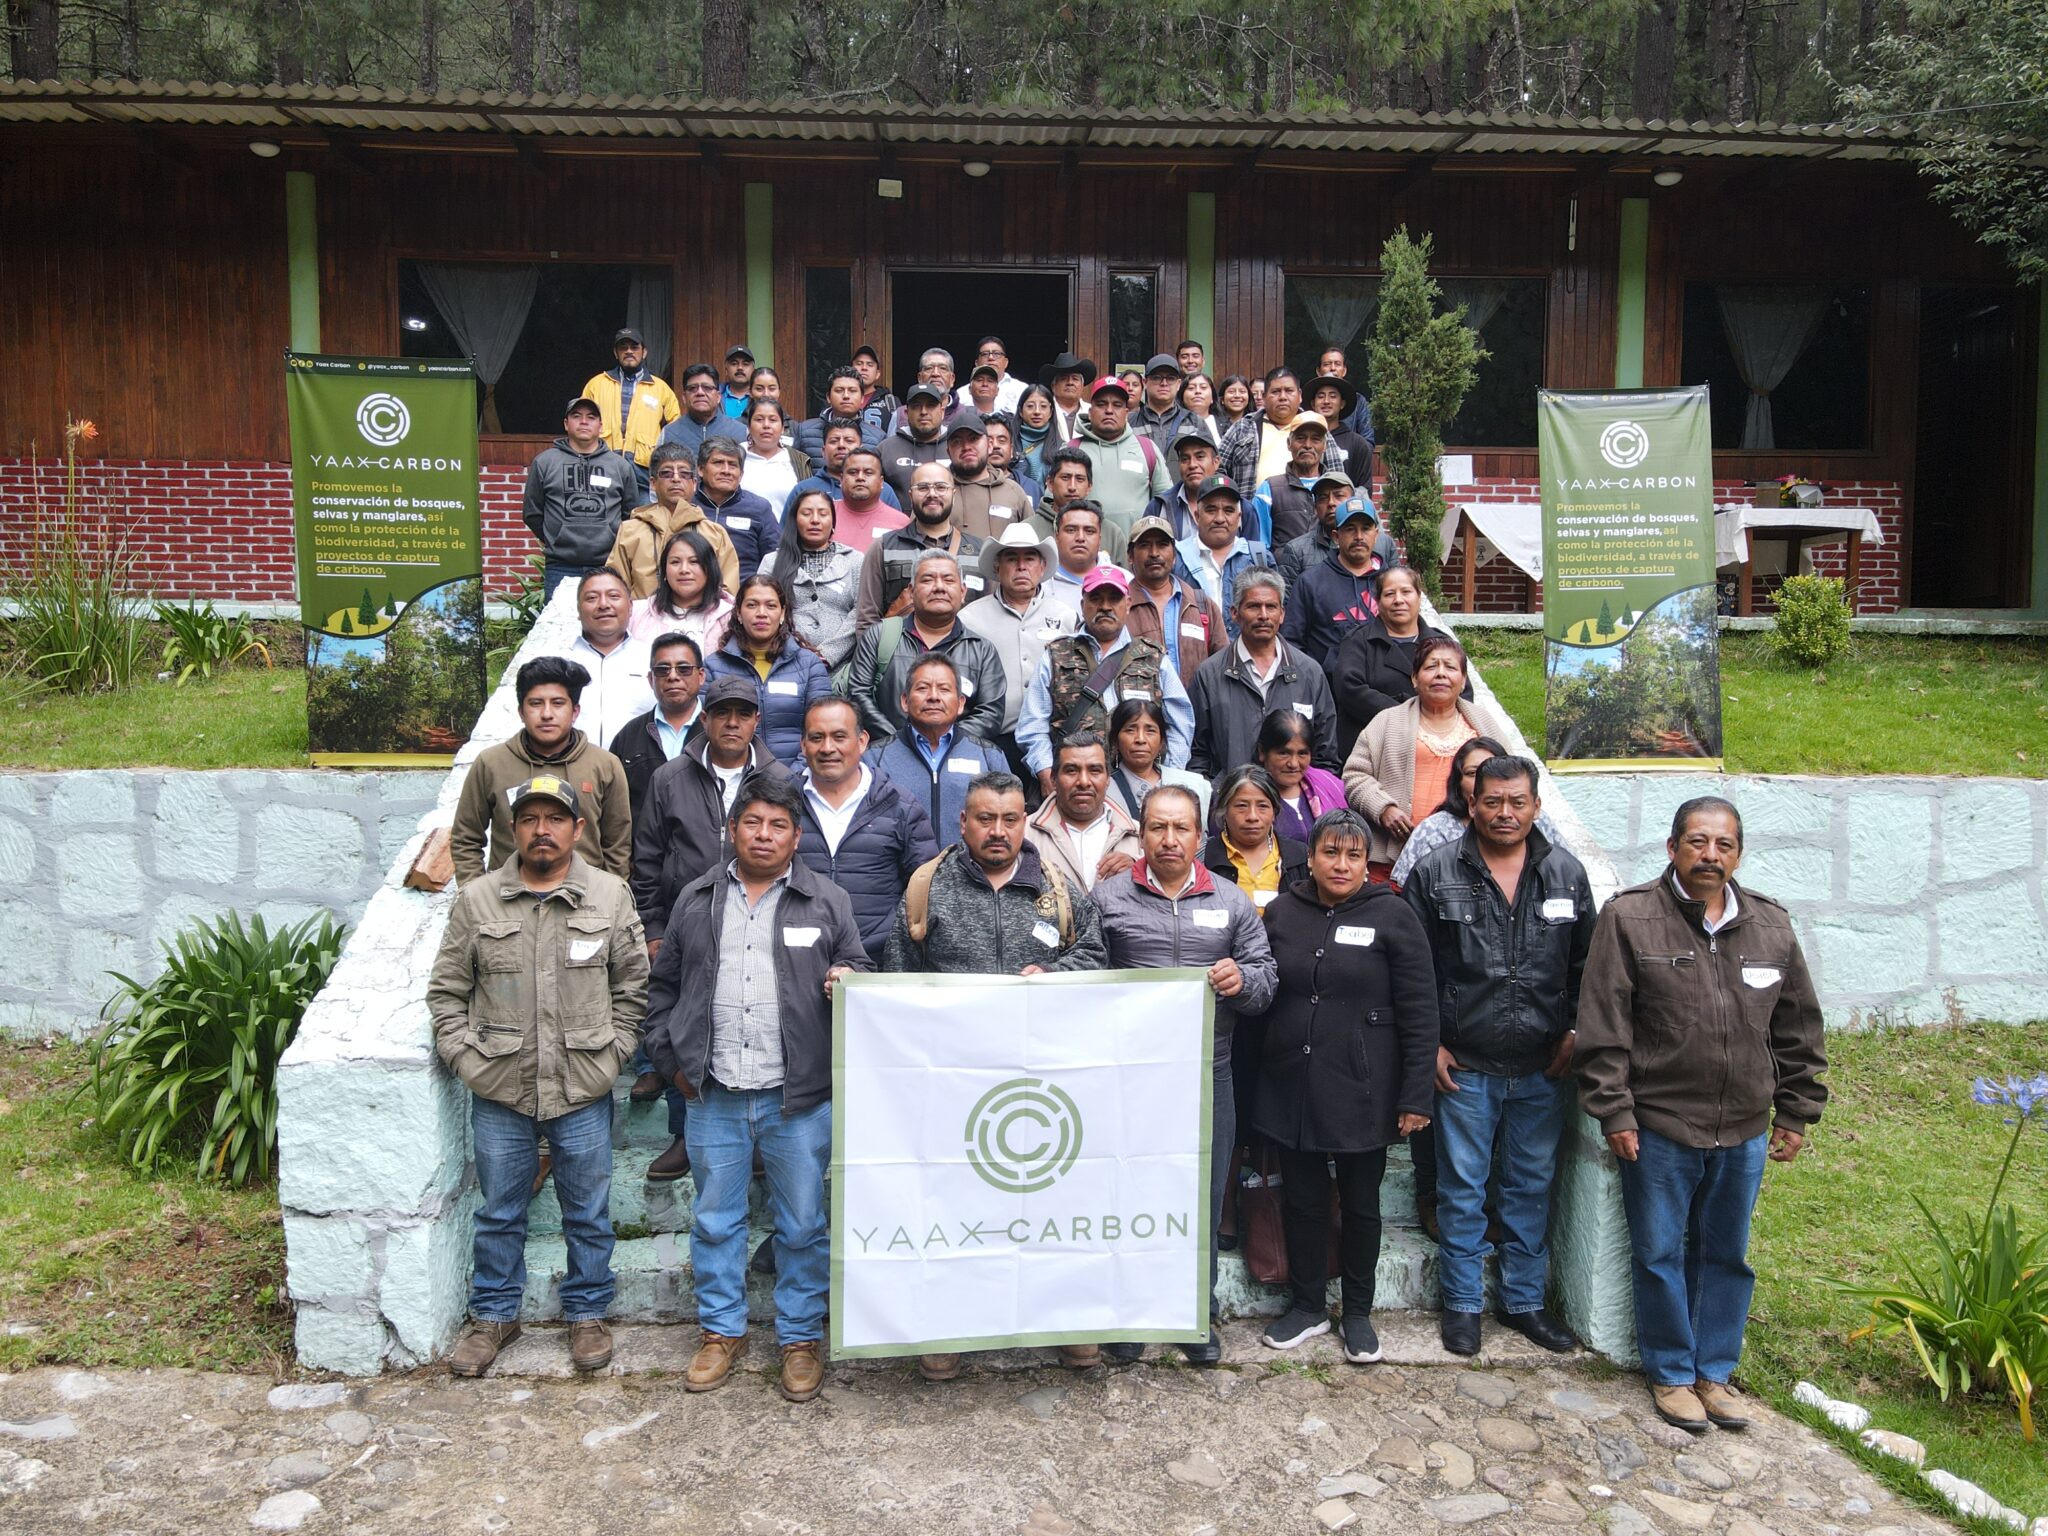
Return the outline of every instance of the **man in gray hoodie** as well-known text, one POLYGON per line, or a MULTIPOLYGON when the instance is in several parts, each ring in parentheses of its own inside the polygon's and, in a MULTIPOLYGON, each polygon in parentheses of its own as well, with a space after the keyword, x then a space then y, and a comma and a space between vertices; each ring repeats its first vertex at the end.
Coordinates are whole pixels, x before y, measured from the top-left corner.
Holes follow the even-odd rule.
POLYGON ((529 467, 522 507, 523 521, 540 544, 546 560, 545 594, 550 597, 560 582, 578 578, 605 565, 610 556, 620 525, 630 516, 638 501, 638 475, 631 456, 607 448, 602 441, 602 417, 598 404, 585 395, 570 400, 565 408, 564 435, 537 456, 529 467))

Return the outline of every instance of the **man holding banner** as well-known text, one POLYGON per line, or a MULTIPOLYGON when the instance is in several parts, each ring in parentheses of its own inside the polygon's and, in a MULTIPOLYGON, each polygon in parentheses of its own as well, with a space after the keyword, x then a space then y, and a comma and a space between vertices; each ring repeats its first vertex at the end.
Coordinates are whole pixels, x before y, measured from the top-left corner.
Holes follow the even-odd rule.
MULTIPOLYGON (((1209 1177, 1212 1231, 1220 1221, 1236 1134, 1230 1049, 1239 1008, 1256 1016, 1270 1006, 1277 984, 1277 969, 1258 908, 1234 883, 1218 883, 1198 858, 1204 844, 1199 801, 1185 786, 1163 785, 1146 794, 1141 809, 1142 858, 1127 872, 1104 879, 1091 894, 1098 907, 1111 970, 1203 967, 1217 1003, 1214 1009, 1209 1177)), ((1180 1345, 1191 1364, 1217 1366, 1223 1357, 1220 1337, 1212 1321, 1207 1341, 1180 1345)), ((1135 1360, 1143 1356, 1143 1343, 1119 1342, 1104 1346, 1113 1359, 1135 1360)), ((1216 1259, 1211 1245, 1208 1280, 1213 1291, 1216 1259)))

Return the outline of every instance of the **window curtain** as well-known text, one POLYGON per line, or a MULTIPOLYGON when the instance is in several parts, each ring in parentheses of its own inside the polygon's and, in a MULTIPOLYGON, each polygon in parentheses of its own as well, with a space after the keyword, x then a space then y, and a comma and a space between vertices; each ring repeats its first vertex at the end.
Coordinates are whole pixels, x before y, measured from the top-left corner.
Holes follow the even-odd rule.
POLYGON ((1348 349, 1368 324, 1377 308, 1380 280, 1376 277, 1354 278, 1301 278, 1292 280, 1298 287, 1303 306, 1316 330, 1321 348, 1348 349))
POLYGON ((1464 324, 1476 334, 1483 333, 1485 326, 1501 309, 1510 293, 1510 283, 1505 279, 1440 279, 1439 283, 1447 308, 1463 304, 1466 309, 1464 324))
POLYGON ((645 367, 655 377, 667 378, 672 357, 673 335, 673 291, 669 272, 663 269, 636 268, 631 276, 627 293, 625 325, 637 331, 646 342, 648 350, 645 367))
POLYGON ((485 388, 480 425, 484 433, 502 432, 494 391, 520 338, 537 292, 538 268, 531 265, 490 264, 473 266, 422 262, 417 269, 420 280, 459 344, 470 354, 485 388))
POLYGON ((1826 288, 1798 286, 1716 287, 1715 293, 1725 332, 1743 380, 1750 390, 1740 448, 1749 451, 1768 451, 1776 447, 1770 397, 1817 334, 1831 296, 1826 288))

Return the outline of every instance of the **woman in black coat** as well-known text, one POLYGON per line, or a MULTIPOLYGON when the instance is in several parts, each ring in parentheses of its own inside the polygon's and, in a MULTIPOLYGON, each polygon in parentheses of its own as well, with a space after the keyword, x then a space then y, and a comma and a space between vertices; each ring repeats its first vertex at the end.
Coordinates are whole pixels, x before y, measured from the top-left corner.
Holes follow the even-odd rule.
POLYGON ((1311 832, 1308 879, 1291 887, 1266 908, 1268 935, 1279 970, 1278 992, 1263 1019, 1265 1039, 1253 1112, 1254 1127, 1273 1143, 1283 1181, 1283 1220, 1292 1295, 1290 1310, 1261 1336, 1266 1346, 1286 1350, 1330 1329, 1326 1295, 1329 1162, 1335 1164, 1341 1213, 1342 1329, 1346 1359, 1358 1364, 1379 1359, 1381 1349, 1369 1319, 1382 1229, 1379 1199, 1388 1145, 1430 1123, 1439 1032, 1435 977, 1428 938, 1406 904, 1389 887, 1366 881, 1370 828, 1359 814, 1346 808, 1323 815, 1311 832))
MULTIPOLYGON (((1346 629, 1331 664, 1328 681, 1338 710, 1337 739, 1340 758, 1347 759, 1359 735, 1376 715, 1415 696, 1413 662, 1416 641, 1422 636, 1445 633, 1421 622, 1422 585, 1416 571, 1405 565, 1390 565, 1375 574, 1373 585, 1378 611, 1374 618, 1346 629)), ((1468 677, 1462 696, 1472 698, 1472 687, 1468 677)))

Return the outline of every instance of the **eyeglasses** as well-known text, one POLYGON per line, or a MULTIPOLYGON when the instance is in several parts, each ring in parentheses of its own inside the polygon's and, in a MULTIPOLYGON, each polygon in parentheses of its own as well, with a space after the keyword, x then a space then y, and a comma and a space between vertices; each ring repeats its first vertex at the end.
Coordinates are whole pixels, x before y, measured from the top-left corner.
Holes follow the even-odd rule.
POLYGON ((712 383, 701 380, 697 380, 686 385, 684 390, 688 393, 707 393, 716 392, 717 386, 712 383))
POLYGON ((694 470, 685 469, 666 466, 653 472, 655 478, 667 480, 686 480, 695 478, 694 470))
POLYGON ((675 676, 680 677, 691 675, 702 670, 700 666, 691 664, 669 664, 655 663, 650 670, 653 675, 659 677, 675 676))

